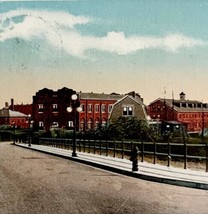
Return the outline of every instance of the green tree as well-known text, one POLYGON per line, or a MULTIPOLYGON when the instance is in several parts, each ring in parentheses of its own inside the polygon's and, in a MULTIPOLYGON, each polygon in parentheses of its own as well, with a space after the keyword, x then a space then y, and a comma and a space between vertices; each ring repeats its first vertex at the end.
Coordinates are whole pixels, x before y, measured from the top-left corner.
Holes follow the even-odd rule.
POLYGON ((146 121, 142 120, 138 120, 137 118, 133 117, 120 117, 116 119, 118 120, 113 121, 113 123, 109 125, 108 130, 109 136, 112 138, 121 140, 122 139, 140 139, 145 136, 148 130, 148 126, 146 121))

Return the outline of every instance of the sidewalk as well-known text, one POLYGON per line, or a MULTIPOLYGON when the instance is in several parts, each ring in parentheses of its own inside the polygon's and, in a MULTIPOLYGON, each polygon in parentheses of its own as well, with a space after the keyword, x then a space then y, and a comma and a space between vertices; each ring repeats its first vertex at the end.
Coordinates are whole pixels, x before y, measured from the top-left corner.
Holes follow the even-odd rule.
POLYGON ((63 149, 32 144, 31 148, 26 144, 15 144, 18 146, 29 149, 42 152, 64 158, 81 163, 86 164, 103 169, 118 173, 125 175, 134 177, 146 180, 174 185, 182 186, 200 189, 208 190, 208 173, 201 171, 197 171, 186 169, 182 169, 180 168, 163 166, 158 164, 152 164, 145 162, 139 162, 139 172, 131 172, 132 166, 132 162, 126 159, 116 158, 106 156, 102 156, 93 154, 77 152, 77 157, 71 157, 72 151, 63 149))

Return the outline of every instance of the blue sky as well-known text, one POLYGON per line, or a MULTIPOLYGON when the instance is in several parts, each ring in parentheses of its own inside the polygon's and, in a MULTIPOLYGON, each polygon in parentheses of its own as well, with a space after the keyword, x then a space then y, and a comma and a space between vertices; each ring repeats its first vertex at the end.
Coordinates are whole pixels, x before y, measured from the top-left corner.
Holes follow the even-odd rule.
POLYGON ((0 96, 0 108, 13 97, 16 103, 31 103, 33 95, 39 90, 46 87, 56 90, 63 87, 68 87, 78 91, 89 92, 102 92, 109 93, 113 92, 124 93, 134 90, 142 96, 146 105, 159 97, 171 98, 174 90, 174 97, 178 99, 178 95, 182 90, 186 95, 187 99, 193 99, 208 102, 207 85, 208 75, 207 71, 208 63, 208 2, 204 0, 156 0, 108 0, 102 1, 98 0, 74 1, 1 1, 0 6, 0 88, 2 92, 0 96), (164 87, 166 92, 164 96, 164 87))

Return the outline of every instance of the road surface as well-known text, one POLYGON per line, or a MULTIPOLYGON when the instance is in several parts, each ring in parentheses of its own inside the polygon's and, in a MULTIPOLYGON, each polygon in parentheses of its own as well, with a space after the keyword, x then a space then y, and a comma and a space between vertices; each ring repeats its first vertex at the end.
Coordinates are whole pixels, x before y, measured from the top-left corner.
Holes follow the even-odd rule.
POLYGON ((133 214, 189 214, 208 214, 208 191, 174 186, 146 181, 109 172, 84 165, 60 158, 14 146, 9 143, 4 143, 0 142, 0 214, 66 214, 98 214, 114 214, 118 213, 133 214))

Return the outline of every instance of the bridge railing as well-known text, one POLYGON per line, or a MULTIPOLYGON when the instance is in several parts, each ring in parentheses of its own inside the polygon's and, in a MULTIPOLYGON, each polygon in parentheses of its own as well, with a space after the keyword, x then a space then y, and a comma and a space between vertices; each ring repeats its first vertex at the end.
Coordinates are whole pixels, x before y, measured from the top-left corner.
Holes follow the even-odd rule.
MULTIPOLYGON (((139 159, 142 163, 147 157, 154 164, 161 161, 165 162, 168 167, 170 166, 172 162, 177 161, 184 164, 182 165, 185 170, 188 162, 198 163, 202 163, 204 167, 206 172, 208 172, 208 144, 206 143, 197 144, 179 143, 161 143, 147 142, 139 141, 141 142, 125 141, 103 140, 80 139, 76 139, 76 149, 80 152, 89 153, 108 156, 121 158, 125 158, 129 159, 132 148, 136 145, 139 150, 139 159)), ((39 138, 39 144, 49 146, 71 150, 73 149, 73 139, 55 138, 39 138)))

